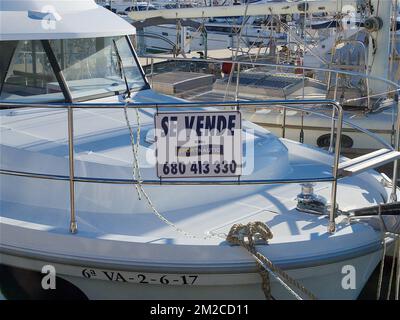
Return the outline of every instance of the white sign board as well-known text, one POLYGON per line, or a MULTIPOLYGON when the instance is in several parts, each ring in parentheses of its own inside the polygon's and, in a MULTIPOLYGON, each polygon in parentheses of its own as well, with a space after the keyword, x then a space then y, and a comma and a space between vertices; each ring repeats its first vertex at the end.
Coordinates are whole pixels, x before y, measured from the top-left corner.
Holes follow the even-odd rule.
POLYGON ((167 112, 157 113, 155 117, 157 172, 158 177, 163 178, 211 177, 229 177, 241 175, 242 165, 241 116, 240 111, 219 111, 217 112, 177 112, 171 113, 167 112))

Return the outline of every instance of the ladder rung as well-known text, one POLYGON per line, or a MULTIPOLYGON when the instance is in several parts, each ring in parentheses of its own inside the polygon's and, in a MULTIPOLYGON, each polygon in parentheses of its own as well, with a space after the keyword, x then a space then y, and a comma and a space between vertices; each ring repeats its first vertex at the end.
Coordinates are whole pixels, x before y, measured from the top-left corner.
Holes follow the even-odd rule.
POLYGON ((369 169, 377 167, 400 158, 400 152, 394 151, 387 149, 381 149, 370 153, 350 160, 339 164, 338 171, 338 176, 348 176, 360 173, 369 169))
POLYGON ((380 149, 370 153, 348 160, 339 164, 339 169, 341 169, 350 165, 353 165, 378 156, 389 152, 391 150, 387 149, 380 149))

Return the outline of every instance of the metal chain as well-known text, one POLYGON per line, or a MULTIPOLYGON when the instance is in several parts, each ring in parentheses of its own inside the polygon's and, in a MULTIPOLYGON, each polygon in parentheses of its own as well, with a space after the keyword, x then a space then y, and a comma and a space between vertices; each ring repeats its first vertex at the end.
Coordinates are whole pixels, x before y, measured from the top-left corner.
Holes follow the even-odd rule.
POLYGON ((266 244, 273 236, 271 230, 262 222, 257 221, 255 222, 250 222, 246 225, 240 224, 234 224, 230 230, 226 240, 231 244, 235 245, 239 245, 245 248, 254 257, 262 279, 262 288, 265 296, 268 300, 272 299, 269 275, 270 274, 284 286, 288 291, 291 294, 301 301, 302 298, 290 287, 294 287, 313 300, 317 299, 315 295, 296 280, 291 277, 273 263, 265 256, 258 252, 255 247, 256 241, 263 240, 266 244))

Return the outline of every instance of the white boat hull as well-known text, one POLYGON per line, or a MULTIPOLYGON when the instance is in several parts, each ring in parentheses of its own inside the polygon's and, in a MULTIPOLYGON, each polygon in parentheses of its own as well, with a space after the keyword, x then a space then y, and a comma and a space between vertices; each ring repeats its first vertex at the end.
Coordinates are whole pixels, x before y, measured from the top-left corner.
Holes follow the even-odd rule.
MULTIPOLYGON (((0 254, 2 263, 11 266, 40 271, 44 265, 52 264, 57 272, 57 276, 64 279, 79 289, 90 299, 174 299, 178 300, 189 299, 265 299, 261 286, 260 276, 256 273, 231 274, 227 273, 202 274, 198 273, 191 274, 185 273, 150 273, 146 271, 113 270, 99 267, 81 266, 57 263, 6 254, 0 254), (195 276, 198 277, 195 284, 190 284, 195 276), (184 276, 188 284, 181 283, 184 276)), ((369 254, 343 261, 311 267, 287 270, 288 274, 300 282, 320 299, 356 299, 360 293, 382 257, 382 249, 369 254), (345 278, 348 274, 346 266, 354 267, 356 280, 354 288, 345 288, 341 285, 347 282, 345 278)), ((295 299, 275 280, 271 278, 271 289, 274 299, 295 299)))
MULTIPOLYGON (((331 121, 317 116, 307 115, 302 118, 301 112, 290 112, 286 117, 286 125, 284 133, 284 137, 290 140, 296 141, 300 141, 301 131, 303 128, 303 143, 325 148, 329 147, 330 131, 331 121)), ((392 110, 388 109, 387 111, 371 114, 366 117, 361 114, 345 114, 345 120, 350 122, 359 127, 366 128, 372 133, 378 136, 388 144, 394 143, 393 121, 392 110)), ((378 141, 373 139, 364 133, 358 130, 345 125, 342 134, 342 149, 353 154, 365 153, 382 148, 383 144, 378 141)), ((283 131, 282 127, 283 119, 283 115, 280 111, 272 112, 261 113, 248 113, 243 117, 258 124, 267 129, 277 136, 283 136, 283 131)))

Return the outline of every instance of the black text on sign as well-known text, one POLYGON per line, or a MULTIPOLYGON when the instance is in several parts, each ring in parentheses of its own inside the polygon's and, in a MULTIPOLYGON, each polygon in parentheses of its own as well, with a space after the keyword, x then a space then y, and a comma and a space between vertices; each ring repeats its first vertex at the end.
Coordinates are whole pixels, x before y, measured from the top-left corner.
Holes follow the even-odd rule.
POLYGON ((155 115, 156 142, 157 150, 156 154, 157 160, 157 175, 161 178, 200 177, 222 177, 237 176, 241 175, 242 165, 241 117, 240 111, 222 111, 220 112, 191 112, 159 113, 155 115))

